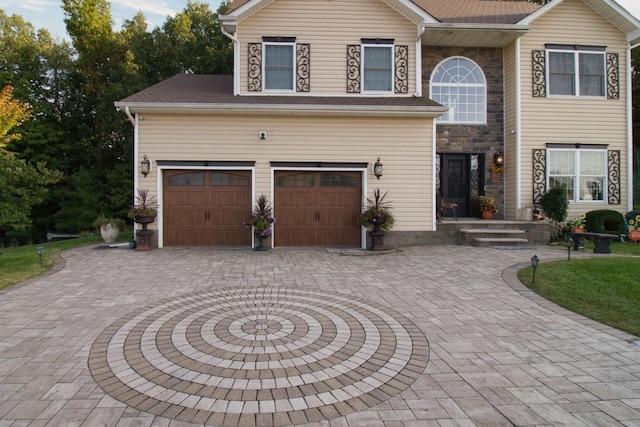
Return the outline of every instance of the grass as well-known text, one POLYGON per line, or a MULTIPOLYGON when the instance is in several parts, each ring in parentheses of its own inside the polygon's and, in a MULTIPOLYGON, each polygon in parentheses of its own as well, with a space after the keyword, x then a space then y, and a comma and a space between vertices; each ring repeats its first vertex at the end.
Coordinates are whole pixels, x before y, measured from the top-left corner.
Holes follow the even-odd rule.
MULTIPOLYGON (((559 261, 540 264, 536 272, 536 283, 532 283, 532 268, 528 267, 519 271, 518 277, 524 284, 541 296, 571 311, 637 336, 640 336, 640 281, 638 273, 640 259, 631 257, 607 257, 601 258, 559 261)), ((628 244, 612 244, 612 252, 621 254, 640 255, 640 244, 628 244)))
MULTIPOLYGON (((50 242, 52 244, 47 243, 0 249, 0 289, 4 289, 8 287, 43 273, 50 269, 53 265, 50 255, 60 251, 90 244, 97 244, 103 241, 99 236, 93 236, 84 237, 50 242), (43 246, 42 267, 36 248, 37 246, 43 246)), ((132 237, 132 232, 124 232, 120 233, 118 241, 127 241, 132 237)))

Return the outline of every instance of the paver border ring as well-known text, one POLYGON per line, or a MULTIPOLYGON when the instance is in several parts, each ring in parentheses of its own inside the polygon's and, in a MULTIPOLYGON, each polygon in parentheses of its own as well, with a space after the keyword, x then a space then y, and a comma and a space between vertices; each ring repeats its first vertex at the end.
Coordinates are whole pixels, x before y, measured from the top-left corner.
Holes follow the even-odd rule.
POLYGON ((105 392, 120 401, 141 411, 181 421, 220 426, 251 425, 273 426, 313 422, 334 418, 372 407, 405 390, 425 371, 429 358, 429 344, 421 330, 406 317, 387 307, 349 295, 286 287, 240 287, 215 289, 161 300, 130 313, 106 328, 92 345, 89 356, 89 369, 94 379, 105 392))

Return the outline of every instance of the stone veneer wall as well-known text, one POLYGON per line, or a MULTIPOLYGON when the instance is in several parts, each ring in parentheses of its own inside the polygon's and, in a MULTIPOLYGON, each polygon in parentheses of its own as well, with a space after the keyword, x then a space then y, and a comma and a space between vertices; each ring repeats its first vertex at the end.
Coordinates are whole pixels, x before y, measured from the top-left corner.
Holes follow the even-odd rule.
MULTIPOLYGON (((493 182, 490 167, 493 163, 493 154, 498 150, 504 151, 504 111, 503 50, 499 48, 430 47, 423 45, 422 54, 422 71, 423 93, 428 94, 431 75, 436 66, 445 59, 452 57, 464 57, 473 61, 481 68, 485 76, 487 84, 487 125, 437 125, 437 139, 436 152, 441 153, 464 153, 485 154, 485 194, 494 197, 499 206, 503 206, 504 200, 504 179, 502 173, 498 182, 493 182)), ((502 218, 502 212, 495 213, 493 218, 502 218)))

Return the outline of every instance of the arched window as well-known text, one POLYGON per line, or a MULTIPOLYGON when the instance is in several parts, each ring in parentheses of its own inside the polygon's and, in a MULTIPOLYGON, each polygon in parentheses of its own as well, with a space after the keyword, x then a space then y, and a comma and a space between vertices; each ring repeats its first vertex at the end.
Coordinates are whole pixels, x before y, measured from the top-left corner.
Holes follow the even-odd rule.
POLYGON ((449 108, 448 112, 437 119, 437 123, 466 124, 486 124, 486 81, 483 73, 479 66, 471 60, 460 57, 453 57, 447 59, 439 64, 432 73, 430 85, 431 99, 449 108))

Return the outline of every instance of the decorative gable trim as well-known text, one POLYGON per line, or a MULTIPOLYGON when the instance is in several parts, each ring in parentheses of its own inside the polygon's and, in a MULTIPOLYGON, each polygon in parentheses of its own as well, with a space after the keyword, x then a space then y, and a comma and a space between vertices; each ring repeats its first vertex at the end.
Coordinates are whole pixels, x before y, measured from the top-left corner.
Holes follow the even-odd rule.
POLYGON ((621 156, 619 150, 608 150, 608 204, 613 205, 617 205, 621 204, 621 189, 620 180, 621 156))
POLYGON ((262 92, 262 43, 248 43, 248 91, 255 92, 262 92))
POLYGON ((545 65, 545 50, 532 50, 533 78, 533 97, 546 97, 546 88, 545 65))
POLYGON ((540 199, 546 192, 546 149, 533 149, 533 203, 535 204, 539 203, 540 199))
POLYGON ((347 87, 346 89, 347 93, 360 93, 361 89, 360 87, 361 75, 361 45, 347 45, 347 87))
POLYGON ((607 99, 619 99, 619 55, 615 53, 607 53, 606 57, 607 63, 607 99))
POLYGON ((408 93, 409 50, 408 45, 397 45, 395 48, 395 93, 408 93))
POLYGON ((296 44, 296 74, 297 78, 296 87, 296 92, 310 92, 310 44, 296 44))

